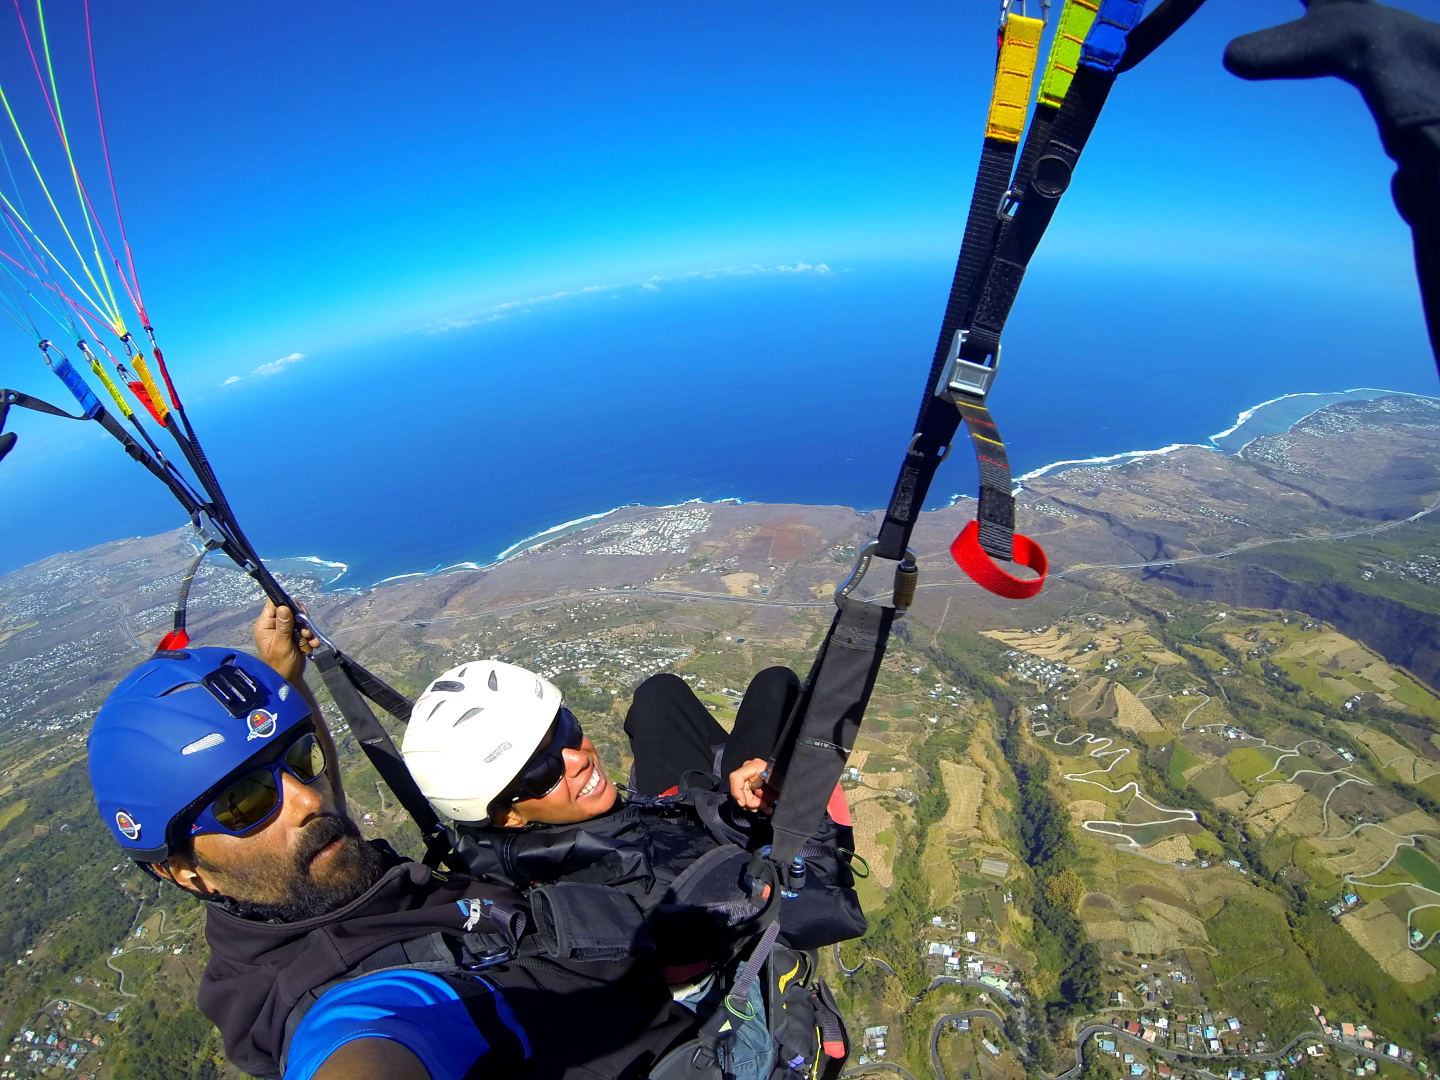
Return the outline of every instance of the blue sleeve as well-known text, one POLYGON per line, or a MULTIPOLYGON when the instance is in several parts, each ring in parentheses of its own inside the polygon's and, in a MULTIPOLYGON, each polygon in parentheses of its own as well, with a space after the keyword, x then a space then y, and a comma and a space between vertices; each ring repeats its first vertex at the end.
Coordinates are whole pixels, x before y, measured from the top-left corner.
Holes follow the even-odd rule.
MULTIPOLYGON (((490 1048, 490 1043, 476 1026, 466 1006, 453 987, 438 975, 409 968, 375 973, 339 985, 326 992, 304 1016, 290 1043, 284 1080, 308 1080, 332 1053, 348 1042, 365 1038, 389 1038, 401 1043, 420 1060, 435 1080, 460 1080, 490 1048)), ((510 1014, 494 987, 496 1012, 505 1017, 510 1014)))

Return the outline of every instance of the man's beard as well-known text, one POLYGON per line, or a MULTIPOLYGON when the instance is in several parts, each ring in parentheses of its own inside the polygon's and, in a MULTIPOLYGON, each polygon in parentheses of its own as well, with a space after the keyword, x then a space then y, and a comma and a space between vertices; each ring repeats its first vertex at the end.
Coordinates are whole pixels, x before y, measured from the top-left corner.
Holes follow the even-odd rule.
POLYGON ((328 814, 319 818, 307 828, 292 858, 254 867, 250 872, 256 878, 259 892, 284 895, 287 899, 280 902, 259 902, 238 899, 218 892, 206 894, 205 899, 242 918, 260 921, 297 922, 329 914, 352 902, 378 882, 388 867, 387 859, 379 850, 364 841, 359 829, 348 817, 328 814), (317 881, 312 872, 311 860, 324 847, 343 836, 353 840, 330 856, 326 866, 326 882, 317 881))

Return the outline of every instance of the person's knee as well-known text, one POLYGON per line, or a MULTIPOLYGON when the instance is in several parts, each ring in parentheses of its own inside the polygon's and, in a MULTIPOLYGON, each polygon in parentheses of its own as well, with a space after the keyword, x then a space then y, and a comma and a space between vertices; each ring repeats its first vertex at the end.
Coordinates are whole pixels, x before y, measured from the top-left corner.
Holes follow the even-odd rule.
POLYGON ((791 689, 798 690, 801 681, 793 670, 783 665, 775 665, 762 670, 752 678, 749 688, 759 691, 777 691, 787 694, 791 689))
POLYGON ((668 715, 666 706, 678 700, 681 695, 688 695, 692 693, 686 683, 678 676, 669 672, 663 672, 649 677, 638 686, 633 695, 624 726, 627 734, 634 735, 636 727, 656 718, 668 715))

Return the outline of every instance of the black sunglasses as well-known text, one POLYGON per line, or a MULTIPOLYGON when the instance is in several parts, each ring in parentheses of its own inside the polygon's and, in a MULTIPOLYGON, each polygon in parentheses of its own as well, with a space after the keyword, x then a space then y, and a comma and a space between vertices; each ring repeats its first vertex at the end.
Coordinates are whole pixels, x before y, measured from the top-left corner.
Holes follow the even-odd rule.
POLYGON ((563 749, 577 749, 581 746, 584 736, 580 723, 567 708, 561 706, 545 738, 511 783, 496 798, 493 805, 504 806, 526 799, 542 798, 554 790, 563 779, 566 770, 563 749))

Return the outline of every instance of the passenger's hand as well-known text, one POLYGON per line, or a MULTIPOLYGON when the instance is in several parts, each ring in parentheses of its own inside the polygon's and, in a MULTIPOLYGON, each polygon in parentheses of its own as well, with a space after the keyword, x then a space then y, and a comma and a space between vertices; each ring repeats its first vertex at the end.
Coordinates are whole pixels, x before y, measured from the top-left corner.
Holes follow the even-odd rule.
POLYGON ((312 632, 307 628, 301 630, 297 642, 294 617, 290 608, 284 605, 276 606, 273 601, 267 600, 252 629, 259 658, 289 682, 298 684, 303 678, 306 659, 317 643, 312 632))
POLYGON ((1407 127, 1435 123, 1440 117, 1440 92, 1435 81, 1440 68, 1440 25, 1413 14, 1368 0, 1308 0, 1306 12, 1297 20, 1236 38, 1225 50, 1224 63, 1231 72, 1245 79, 1300 79, 1334 76, 1358 88, 1377 122, 1387 150, 1399 160, 1400 136, 1407 127))
POLYGON ((745 762, 732 772, 729 777, 730 792, 738 805, 745 809, 769 813, 773 808, 775 797, 773 790, 768 787, 765 782, 768 777, 768 764, 764 759, 754 758, 745 762))

